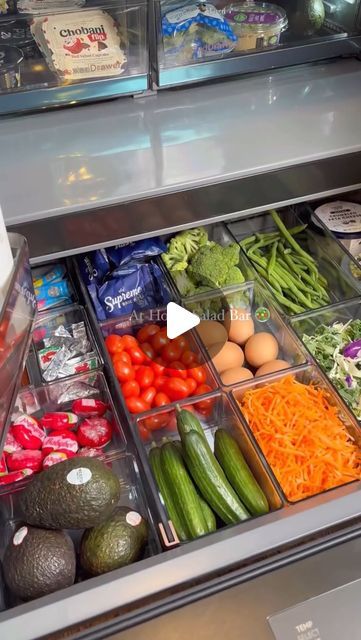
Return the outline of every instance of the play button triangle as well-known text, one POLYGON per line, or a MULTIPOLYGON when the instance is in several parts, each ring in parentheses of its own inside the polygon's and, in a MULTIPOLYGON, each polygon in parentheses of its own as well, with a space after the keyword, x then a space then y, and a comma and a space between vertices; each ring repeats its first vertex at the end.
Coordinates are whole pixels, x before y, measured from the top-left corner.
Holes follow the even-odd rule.
POLYGON ((197 315, 192 313, 175 303, 171 302, 167 304, 167 337, 170 339, 174 339, 198 325, 200 323, 200 319, 197 315))

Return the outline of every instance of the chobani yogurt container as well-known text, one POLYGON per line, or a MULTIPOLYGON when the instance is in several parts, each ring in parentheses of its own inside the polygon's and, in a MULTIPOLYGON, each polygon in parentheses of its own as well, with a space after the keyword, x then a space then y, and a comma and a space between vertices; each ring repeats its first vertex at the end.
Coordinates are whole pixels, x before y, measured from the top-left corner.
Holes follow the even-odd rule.
POLYGON ((224 10, 225 17, 231 25, 234 33, 239 38, 234 49, 240 51, 245 51, 257 49, 264 49, 278 45, 281 33, 287 28, 288 22, 286 12, 280 7, 269 3, 246 2, 229 5, 224 10))

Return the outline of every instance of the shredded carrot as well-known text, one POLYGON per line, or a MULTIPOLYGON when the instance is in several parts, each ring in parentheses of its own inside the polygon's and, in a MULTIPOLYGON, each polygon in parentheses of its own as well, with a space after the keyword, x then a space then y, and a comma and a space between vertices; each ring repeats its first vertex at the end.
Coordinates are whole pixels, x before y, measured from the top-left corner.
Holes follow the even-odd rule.
POLYGON ((307 385, 297 381, 293 376, 285 376, 280 381, 245 392, 240 401, 240 407, 266 458, 281 486, 288 500, 294 502, 361 478, 361 450, 355 443, 339 416, 337 407, 330 403, 327 392, 311 384, 307 385))

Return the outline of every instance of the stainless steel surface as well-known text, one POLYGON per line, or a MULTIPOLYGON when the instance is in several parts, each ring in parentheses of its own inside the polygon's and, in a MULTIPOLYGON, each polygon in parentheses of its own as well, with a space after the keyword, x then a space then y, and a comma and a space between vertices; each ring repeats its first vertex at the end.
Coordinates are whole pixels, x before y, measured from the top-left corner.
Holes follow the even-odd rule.
MULTIPOLYGON (((302 560, 217 594, 156 618, 145 623, 109 637, 109 640, 167 640, 182 640, 188 636, 200 640, 274 640, 274 636, 267 621, 267 617, 322 593, 361 578, 361 537, 334 548, 302 560)), ((340 640, 357 640, 359 635, 348 635, 348 621, 340 607, 335 607, 333 613, 344 621, 343 634, 339 635, 340 640)), ((361 626, 361 613, 359 608, 352 621, 358 621, 358 630, 361 626)), ((297 634, 285 636, 288 640, 297 640, 297 634)), ((329 636, 321 633, 322 640, 328 640, 329 636)), ((304 640, 311 640, 312 636, 305 636, 304 640)), ((306 621, 300 616, 300 623, 306 621)), ((320 640, 317 635, 314 640, 320 640)), ((328 613, 332 617, 332 610, 328 613)))
MULTIPOLYGON (((0 200, 8 225, 118 203, 122 203, 196 187, 223 182, 315 160, 361 150, 361 135, 359 108, 361 97, 361 64, 353 59, 276 71, 196 88, 162 92, 154 98, 133 100, 127 99, 79 108, 11 119, 5 118, 0 121, 0 147, 7 150, 0 158, 0 200), (14 190, 14 175, 19 176, 21 188, 14 190)), ((146 224, 149 217, 154 219, 154 226, 162 226, 165 214, 169 227, 185 219, 184 211, 171 207, 161 214, 155 206, 144 203, 141 217, 146 224)), ((287 190, 287 198, 292 199, 294 188, 301 190, 301 180, 294 176, 287 190)), ((73 227, 69 219, 62 232, 71 240, 73 227)), ((93 245, 99 232, 99 228, 94 228, 93 245)), ((127 237, 133 231, 128 223, 127 237)), ((258 188, 258 196, 262 196, 263 188, 258 188)), ((139 233, 139 227, 132 233, 139 233)))
POLYGON ((185 587, 191 583, 210 577, 217 572, 223 574, 232 567, 252 558, 288 544, 292 544, 308 535, 351 520, 361 515, 360 486, 356 483, 326 494, 270 514, 262 518, 262 527, 259 519, 248 521, 198 540, 176 549, 77 585, 47 597, 17 607, 16 612, 11 609, 0 614, 1 630, 5 637, 18 640, 33 640, 119 607, 127 607, 147 598, 157 605, 157 598, 163 591, 163 597, 168 596, 175 587, 185 587))
POLYGON ((180 191, 176 193, 102 208, 39 219, 14 225, 9 228, 27 236, 32 264, 66 255, 71 255, 101 246, 109 246, 124 241, 176 231, 181 228, 203 224, 250 215, 267 209, 326 195, 339 194, 361 185, 361 151, 287 168, 282 168, 263 174, 256 175, 194 189, 180 191))

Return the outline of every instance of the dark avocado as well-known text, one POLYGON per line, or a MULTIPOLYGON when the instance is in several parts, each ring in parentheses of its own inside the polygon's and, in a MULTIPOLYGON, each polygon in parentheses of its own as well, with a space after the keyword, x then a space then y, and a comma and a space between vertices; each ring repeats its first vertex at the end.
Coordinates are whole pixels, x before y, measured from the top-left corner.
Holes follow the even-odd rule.
POLYGON ((297 0, 296 4, 291 2, 291 6, 294 6, 294 11, 287 10, 289 23, 290 28, 295 35, 302 37, 309 37, 320 31, 325 19, 325 10, 323 0, 297 0))
POLYGON ((137 512, 127 507, 119 507, 110 518, 98 526, 85 531, 81 542, 80 553, 80 564, 90 575, 99 575, 130 564, 138 560, 147 541, 148 533, 148 526, 146 520, 137 512))
POLYGON ((76 558, 73 543, 68 534, 62 531, 41 529, 24 525, 14 534, 6 549, 3 562, 3 569, 4 579, 12 594, 23 600, 31 600, 54 592, 60 589, 74 585, 76 569, 76 558))
POLYGON ((49 468, 36 476, 20 496, 20 507, 25 521, 32 525, 53 529, 76 529, 89 528, 98 525, 111 515, 117 505, 120 495, 120 484, 118 478, 111 469, 98 459, 92 458, 72 458, 49 468))

